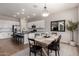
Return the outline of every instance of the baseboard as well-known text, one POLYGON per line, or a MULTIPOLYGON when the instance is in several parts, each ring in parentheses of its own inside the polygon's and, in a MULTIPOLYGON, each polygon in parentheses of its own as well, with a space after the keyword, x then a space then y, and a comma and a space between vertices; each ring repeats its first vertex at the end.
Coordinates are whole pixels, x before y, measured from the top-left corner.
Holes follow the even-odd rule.
POLYGON ((61 40, 63 41, 59 41, 62 43, 69 44, 69 41, 67 41, 61 40))
MULTIPOLYGON (((71 44, 67 41, 61 41, 61 43, 68 44, 70 45, 71 44)), ((76 46, 79 46, 79 43, 76 43, 76 46)))

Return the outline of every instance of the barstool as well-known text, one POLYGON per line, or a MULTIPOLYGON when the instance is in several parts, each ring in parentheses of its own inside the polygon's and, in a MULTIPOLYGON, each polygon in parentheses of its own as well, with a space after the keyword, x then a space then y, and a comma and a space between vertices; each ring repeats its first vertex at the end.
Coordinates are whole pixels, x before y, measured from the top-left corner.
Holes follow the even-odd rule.
POLYGON ((24 36, 18 35, 15 36, 17 37, 16 40, 18 44, 24 44, 24 36))

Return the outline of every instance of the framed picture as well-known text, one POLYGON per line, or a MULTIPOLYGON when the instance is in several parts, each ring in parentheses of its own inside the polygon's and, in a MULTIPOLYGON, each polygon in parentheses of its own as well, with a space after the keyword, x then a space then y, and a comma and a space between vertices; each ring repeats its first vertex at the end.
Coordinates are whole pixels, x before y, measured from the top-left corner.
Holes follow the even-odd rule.
POLYGON ((65 31, 65 20, 62 20, 58 22, 58 30, 61 31, 65 31))
POLYGON ((51 26, 50 24, 51 28, 51 31, 59 31, 64 32, 65 30, 65 20, 62 20, 58 21, 51 21, 51 26))
POLYGON ((58 31, 58 21, 52 21, 51 24, 51 31, 58 31))

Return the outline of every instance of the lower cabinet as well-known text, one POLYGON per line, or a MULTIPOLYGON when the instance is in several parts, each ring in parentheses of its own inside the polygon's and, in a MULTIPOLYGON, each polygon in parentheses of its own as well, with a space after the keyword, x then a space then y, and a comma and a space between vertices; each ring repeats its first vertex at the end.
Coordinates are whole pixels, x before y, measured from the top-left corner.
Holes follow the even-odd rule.
POLYGON ((24 44, 28 44, 28 34, 24 34, 24 44))
POLYGON ((0 39, 11 38, 12 33, 10 32, 1 32, 0 35, 0 39))

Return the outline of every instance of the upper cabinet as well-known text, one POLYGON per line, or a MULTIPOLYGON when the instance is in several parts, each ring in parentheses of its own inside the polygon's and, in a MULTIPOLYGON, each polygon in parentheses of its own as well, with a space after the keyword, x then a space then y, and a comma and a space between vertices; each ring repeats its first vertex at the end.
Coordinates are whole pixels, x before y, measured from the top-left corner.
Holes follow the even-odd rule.
POLYGON ((28 28, 32 28, 32 25, 36 25, 36 28, 39 29, 45 28, 45 20, 41 20, 39 21, 29 22, 28 24, 28 28))

